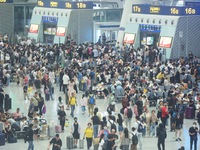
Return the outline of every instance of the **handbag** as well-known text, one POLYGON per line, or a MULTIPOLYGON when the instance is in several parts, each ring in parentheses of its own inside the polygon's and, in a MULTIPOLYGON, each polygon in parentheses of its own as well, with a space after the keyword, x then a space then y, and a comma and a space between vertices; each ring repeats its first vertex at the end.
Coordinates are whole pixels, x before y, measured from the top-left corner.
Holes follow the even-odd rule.
POLYGON ((46 105, 43 105, 42 113, 45 114, 46 114, 46 105))
POLYGON ((93 138, 93 145, 98 145, 100 140, 100 138, 93 138))
POLYGON ((45 94, 49 94, 49 89, 46 89, 45 92, 45 94))

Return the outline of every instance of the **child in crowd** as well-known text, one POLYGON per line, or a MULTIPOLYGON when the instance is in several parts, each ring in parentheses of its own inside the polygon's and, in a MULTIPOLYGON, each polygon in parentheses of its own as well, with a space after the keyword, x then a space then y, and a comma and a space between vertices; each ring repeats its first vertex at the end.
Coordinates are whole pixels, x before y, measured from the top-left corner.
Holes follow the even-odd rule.
POLYGON ((82 111, 82 115, 84 115, 86 110, 87 103, 87 99, 85 95, 83 93, 81 100, 80 99, 80 104, 82 111))

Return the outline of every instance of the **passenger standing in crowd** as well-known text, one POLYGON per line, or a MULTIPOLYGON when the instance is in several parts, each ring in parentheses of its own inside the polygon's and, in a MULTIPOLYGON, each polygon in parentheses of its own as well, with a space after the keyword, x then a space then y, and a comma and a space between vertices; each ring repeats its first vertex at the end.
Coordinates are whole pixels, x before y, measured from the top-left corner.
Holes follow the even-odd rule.
POLYGON ((120 138, 120 142, 121 141, 122 133, 124 129, 123 126, 123 120, 121 114, 119 112, 117 120, 118 126, 118 130, 120 138))
POLYGON ((94 111, 94 106, 96 103, 96 101, 93 94, 91 93, 93 92, 90 92, 88 98, 88 103, 87 101, 88 105, 88 109, 89 117, 93 115, 94 111))
POLYGON ((190 150, 192 150, 193 148, 193 144, 194 142, 194 150, 197 150, 197 142, 198 138, 197 135, 199 131, 197 127, 197 123, 195 122, 193 122, 193 126, 189 128, 190 143, 190 150))
POLYGON ((62 91, 63 89, 63 79, 64 73, 63 69, 62 69, 59 74, 59 91, 62 91))
POLYGON ((139 117, 140 116, 137 116, 135 117, 136 121, 134 124, 134 128, 136 128, 137 129, 138 141, 140 149, 142 149, 143 144, 142 143, 142 134, 144 127, 144 126, 139 117))
POLYGON ((33 137, 33 133, 34 135, 33 130, 33 124, 30 124, 29 127, 28 132, 27 130, 25 137, 26 135, 25 140, 26 141, 28 141, 29 145, 28 146, 28 150, 34 150, 33 137))
POLYGON ((175 133, 176 141, 182 141, 180 137, 181 137, 182 131, 182 119, 180 118, 180 114, 177 114, 177 116, 175 120, 175 133))
POLYGON ((197 119, 199 126, 199 135, 200 133, 200 107, 197 114, 197 119))
POLYGON ((64 107, 63 105, 58 113, 58 117, 59 115, 58 119, 60 120, 60 124, 62 128, 62 132, 64 132, 64 129, 66 117, 66 112, 64 111, 64 107))
POLYGON ((121 138, 122 139, 121 144, 121 146, 120 146, 122 150, 129 150, 130 139, 129 134, 128 128, 125 128, 121 138))
POLYGON ((97 113, 98 112, 94 111, 94 114, 91 119, 92 121, 93 126, 94 138, 97 138, 98 134, 99 127, 100 121, 100 119, 98 115, 97 117, 97 113))
POLYGON ((34 106, 33 117, 35 117, 37 112, 38 112, 38 98, 39 100, 38 96, 38 92, 35 92, 34 96, 30 99, 32 99, 32 102, 34 106))
POLYGON ((136 128, 132 127, 132 134, 131 132, 132 137, 131 140, 132 138, 131 142, 132 140, 131 144, 132 142, 131 146, 131 150, 137 150, 138 138, 136 128))
POLYGON ((44 99, 41 94, 40 92, 39 95, 39 99, 38 100, 40 101, 38 101, 39 115, 42 116, 43 114, 42 109, 44 105, 44 99))
POLYGON ((37 76, 35 82, 34 80, 34 84, 36 91, 36 92, 41 93, 41 83, 42 85, 40 78, 39 80, 39 76, 37 76))
POLYGON ((71 97, 69 99, 69 104, 71 108, 71 113, 70 114, 72 117, 73 119, 74 117, 75 105, 78 106, 77 103, 77 101, 74 93, 72 93, 71 97))
POLYGON ((92 145, 92 141, 94 130, 93 132, 92 124, 90 123, 88 123, 86 130, 85 128, 83 139, 86 137, 87 145, 87 149, 89 150, 92 145))
POLYGON ((161 107, 161 113, 162 111, 161 115, 162 113, 161 120, 164 127, 165 129, 166 127, 165 128, 166 124, 166 123, 169 116, 167 103, 165 103, 164 106, 161 107))
POLYGON ((62 78, 63 82, 63 92, 65 93, 67 91, 70 78, 69 77, 67 74, 67 71, 65 71, 65 73, 62 78))
POLYGON ((157 118, 155 110, 153 110, 151 111, 150 122, 150 136, 151 136, 155 137, 156 135, 156 127, 158 123, 158 118, 157 118))
POLYGON ((136 102, 138 114, 139 117, 143 112, 143 103, 141 95, 138 100, 136 102))
POLYGON ((158 145, 158 150, 161 150, 160 144, 161 146, 162 144, 162 150, 166 150, 165 149, 165 140, 167 137, 166 129, 165 128, 163 124, 161 123, 160 123, 158 128, 157 129, 157 133, 156 131, 158 139, 157 147, 158 145))
POLYGON ((49 150, 51 145, 53 145, 52 148, 52 150, 61 150, 62 144, 62 140, 60 138, 59 134, 56 134, 54 138, 49 142, 49 146, 48 146, 47 150, 49 150))
POLYGON ((82 112, 82 115, 84 115, 86 110, 87 102, 87 97, 86 99, 85 94, 83 94, 81 100, 80 99, 80 104, 82 112))
POLYGON ((77 120, 76 116, 74 119, 74 123, 72 124, 71 131, 73 138, 74 144, 73 142, 74 148, 77 148, 77 143, 80 138, 80 135, 81 127, 77 120))
POLYGON ((124 110, 124 116, 125 124, 128 129, 131 129, 131 123, 133 115, 133 112, 130 106, 130 103, 128 103, 126 108, 124 110))

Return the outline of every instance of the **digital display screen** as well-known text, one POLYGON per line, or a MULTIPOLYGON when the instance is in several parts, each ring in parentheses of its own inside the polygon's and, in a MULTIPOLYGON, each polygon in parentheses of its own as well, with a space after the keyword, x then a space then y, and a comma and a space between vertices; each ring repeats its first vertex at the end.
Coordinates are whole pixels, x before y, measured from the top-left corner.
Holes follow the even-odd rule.
POLYGON ((68 2, 64 1, 52 0, 51 1, 47 0, 38 0, 37 2, 37 6, 40 7, 56 8, 71 9, 93 9, 93 2, 89 1, 85 2, 68 2))
POLYGON ((13 3, 13 0, 0 0, 0 3, 13 3))
POLYGON ((158 47, 165 48, 171 48, 171 44, 172 44, 173 37, 161 36, 159 40, 159 42, 158 47))
POLYGON ((174 15, 178 16, 187 15, 200 15, 200 10, 199 6, 192 6, 188 7, 190 6, 183 7, 173 6, 175 7, 171 6, 154 6, 144 5, 140 4, 142 5, 132 5, 132 13, 146 14, 163 15, 174 15))
POLYGON ((29 30, 30 33, 38 33, 39 25, 35 24, 31 24, 29 30))
POLYGON ((153 45, 154 41, 154 37, 147 37, 146 40, 146 44, 149 45, 153 45))
POLYGON ((66 28, 64 27, 57 27, 56 36, 65 36, 66 30, 66 28))
POLYGON ((135 38, 135 34, 131 33, 126 33, 124 34, 124 38, 123 42, 127 44, 134 44, 135 38))

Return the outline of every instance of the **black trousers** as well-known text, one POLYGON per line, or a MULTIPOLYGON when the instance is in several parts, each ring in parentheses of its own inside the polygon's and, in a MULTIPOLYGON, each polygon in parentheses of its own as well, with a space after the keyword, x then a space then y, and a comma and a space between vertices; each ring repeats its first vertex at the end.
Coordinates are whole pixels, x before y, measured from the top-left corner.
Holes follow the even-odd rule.
POLYGON ((67 91, 68 85, 67 84, 63 84, 63 92, 66 93, 67 91))
POLYGON ((86 138, 87 144, 87 149, 91 149, 90 148, 92 145, 92 138, 86 138))
POLYGON ((162 117, 161 120, 164 127, 165 129, 167 118, 166 117, 162 117))
POLYGON ((190 150, 192 150, 193 144, 194 142, 194 150, 197 150, 197 137, 196 139, 192 138, 190 138, 190 150))
POLYGON ((158 140, 157 147, 158 145, 158 150, 161 150, 161 144, 162 146, 162 150, 165 150, 165 140, 162 141, 158 140))
POLYGON ((62 127, 62 131, 64 131, 65 121, 65 119, 60 119, 60 126, 62 127))

